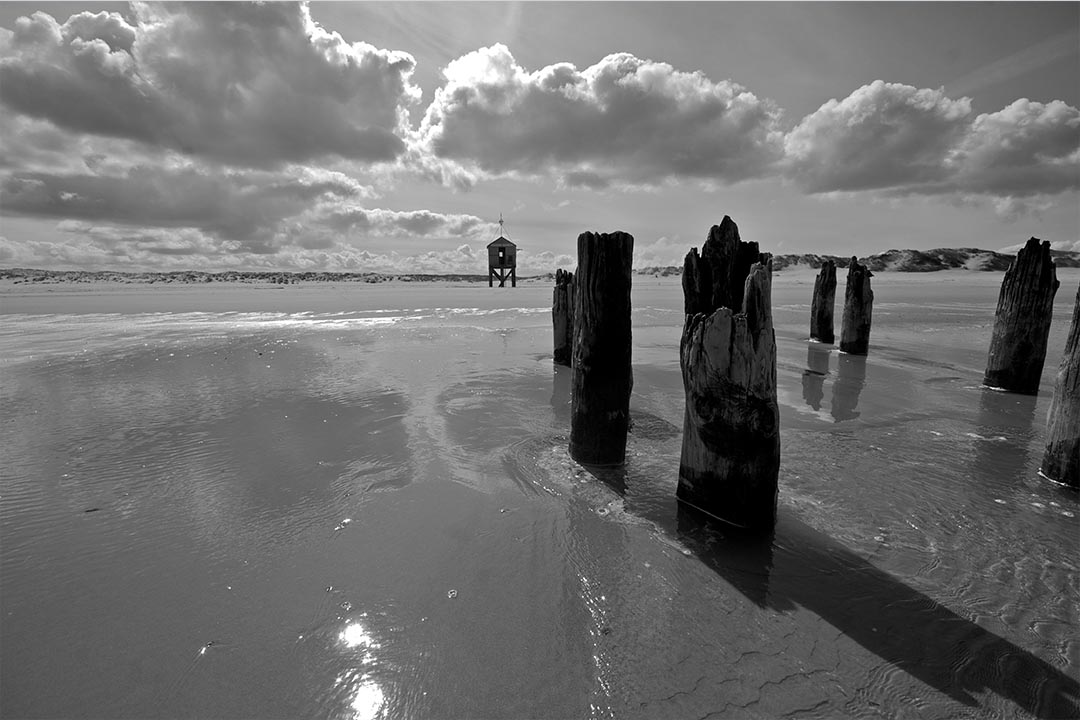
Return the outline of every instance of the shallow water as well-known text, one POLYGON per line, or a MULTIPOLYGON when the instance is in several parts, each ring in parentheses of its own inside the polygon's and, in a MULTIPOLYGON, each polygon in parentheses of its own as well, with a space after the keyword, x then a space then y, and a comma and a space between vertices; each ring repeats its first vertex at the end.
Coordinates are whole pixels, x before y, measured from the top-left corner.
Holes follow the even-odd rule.
POLYGON ((783 453, 778 527, 768 542, 738 540, 682 511, 675 501, 683 403, 678 354, 682 300, 678 280, 634 279, 634 426, 624 469, 604 472, 579 467, 567 457, 570 371, 551 365, 550 287, 315 287, 233 293, 228 301, 154 288, 122 295, 19 296, 2 302, 0 425, 0 713, 5 717, 614 717, 783 717, 994 718, 1076 716, 1080 708, 1078 498, 1037 476, 1049 401, 1079 276, 1062 274, 1046 370, 1037 399, 979 388, 1001 274, 937 273, 938 277, 878 275, 870 357, 856 358, 806 340, 812 276, 779 274, 774 286, 783 453))

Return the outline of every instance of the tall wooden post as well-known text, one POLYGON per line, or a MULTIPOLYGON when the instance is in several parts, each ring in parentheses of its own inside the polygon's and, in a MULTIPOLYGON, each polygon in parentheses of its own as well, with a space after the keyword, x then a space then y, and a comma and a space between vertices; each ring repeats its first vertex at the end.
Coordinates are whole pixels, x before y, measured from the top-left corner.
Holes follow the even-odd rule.
POLYGON ((553 358, 555 363, 570 366, 572 362, 573 328, 573 273, 557 268, 553 295, 553 307, 552 311, 554 344, 553 358))
POLYGON ((834 342, 834 313, 836 286, 836 270, 835 261, 827 260, 822 264, 819 274, 815 280, 811 311, 810 332, 811 339, 830 344, 834 342))
POLYGON ((726 215, 721 224, 712 228, 700 254, 695 247, 686 255, 683 278, 685 322, 679 351, 686 401, 677 497, 682 502, 732 524, 757 531, 766 531, 775 525, 780 452, 779 419, 776 386, 776 349, 771 310, 771 255, 759 253, 757 242, 741 242, 736 224, 726 215))
POLYGON ((601 234, 586 232, 578 237, 578 262, 573 295, 573 321, 571 423, 569 452, 575 460, 586 464, 609 465, 624 463, 629 419, 629 401, 632 388, 631 347, 631 278, 634 237, 623 232, 601 234))
POLYGON ((1080 488, 1080 288, 1078 288, 1072 319, 1063 357, 1056 380, 1053 398, 1048 415, 1046 450, 1040 470, 1045 476, 1074 488, 1080 488))
POLYGON ((853 257, 849 265, 845 293, 845 302, 842 320, 840 350, 845 353, 857 355, 867 355, 872 316, 873 293, 870 281, 873 273, 864 265, 857 262, 857 258, 853 257))
POLYGON ((1044 364, 1053 309, 1053 300, 1060 283, 1056 277, 1056 268, 1050 256, 1050 244, 1031 237, 1019 252, 1005 274, 1000 291, 984 380, 986 386, 1024 394, 1037 394, 1044 364))

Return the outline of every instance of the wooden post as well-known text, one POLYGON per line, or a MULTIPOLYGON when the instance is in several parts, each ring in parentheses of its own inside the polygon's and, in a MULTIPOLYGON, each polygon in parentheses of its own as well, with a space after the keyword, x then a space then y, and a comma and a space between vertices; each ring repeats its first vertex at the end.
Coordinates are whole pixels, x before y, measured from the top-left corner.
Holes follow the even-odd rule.
POLYGON ((578 462, 597 465, 610 465, 624 462, 629 419, 629 402, 632 386, 631 349, 631 278, 634 237, 622 231, 602 234, 587 232, 578 237, 578 262, 573 295, 573 324, 570 454, 578 462))
POLYGON ((810 329, 810 338, 821 342, 830 344, 834 342, 834 313, 836 285, 836 270, 835 261, 828 260, 823 263, 815 283, 812 301, 810 329))
POLYGON ((1051 479, 1074 488, 1080 488, 1080 288, 1078 288, 1072 319, 1062 361, 1057 375, 1054 393, 1048 416, 1047 439, 1046 451, 1041 466, 1041 473, 1051 479))
POLYGON ((852 257, 848 270, 845 294, 845 302, 842 321, 840 348, 841 352, 857 355, 867 355, 871 327, 873 295, 870 280, 872 273, 866 266, 858 263, 857 258, 852 257))
POLYGON ((552 312, 553 324, 554 346, 553 358, 555 363, 570 366, 572 362, 573 328, 573 273, 557 268, 553 295, 553 307, 552 312))
POLYGON ((1053 309, 1053 300, 1060 283, 1056 277, 1056 268, 1050 257, 1050 244, 1031 237, 1019 252, 1005 274, 1000 291, 984 380, 985 386, 1023 394, 1037 394, 1044 364, 1053 309))
POLYGON ((736 224, 726 215, 721 224, 712 228, 699 256, 696 247, 686 255, 683 278, 685 322, 679 351, 686 401, 677 497, 682 502, 732 524, 756 531, 768 531, 775 523, 780 453, 779 418, 776 385, 776 349, 771 310, 771 255, 759 253, 757 242, 741 242, 736 224))

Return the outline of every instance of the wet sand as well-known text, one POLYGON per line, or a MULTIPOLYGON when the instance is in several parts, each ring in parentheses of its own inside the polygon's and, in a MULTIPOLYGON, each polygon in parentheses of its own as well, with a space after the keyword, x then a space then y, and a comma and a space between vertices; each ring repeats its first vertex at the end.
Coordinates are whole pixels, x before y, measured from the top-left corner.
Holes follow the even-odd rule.
POLYGON ((634 277, 634 432, 623 471, 603 474, 576 465, 566 455, 570 372, 551 364, 550 285, 501 290, 463 285, 1 287, 2 463, 0 478, 0 713, 5 717, 739 717, 1051 717, 1077 714, 1079 571, 1076 561, 1078 497, 1037 477, 1046 410, 1080 273, 1063 271, 1041 394, 1026 399, 979 388, 1001 273, 879 274, 869 358, 846 356, 806 340, 813 272, 797 271, 774 278, 783 451, 779 525, 770 542, 747 544, 681 511, 674 500, 683 404, 678 362, 681 298, 678 278, 634 277))

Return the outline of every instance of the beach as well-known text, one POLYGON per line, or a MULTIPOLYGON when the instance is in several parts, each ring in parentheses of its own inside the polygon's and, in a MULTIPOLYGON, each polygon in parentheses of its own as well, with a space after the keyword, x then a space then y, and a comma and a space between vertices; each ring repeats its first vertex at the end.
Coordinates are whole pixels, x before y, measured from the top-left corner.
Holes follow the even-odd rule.
MULTIPOLYGON (((1061 268, 1046 363, 1037 397, 1013 395, 980 387, 1002 272, 877 273, 869 356, 851 356, 807 339, 814 271, 795 269, 772 278, 781 432, 779 520, 771 542, 751 543, 686 514, 675 501, 684 405, 678 353, 683 304, 680 277, 633 277, 633 422, 625 467, 608 473, 583 468, 568 457, 570 369, 552 365, 551 282, 519 281, 517 289, 462 282, 313 283, 244 285, 0 284, 0 579, 0 712, 4 717, 519 718, 793 717, 984 718, 1069 717, 1080 711, 1078 496, 1038 475, 1048 409, 1080 272, 1061 268)), ((839 272, 837 331, 845 283, 839 272)))

